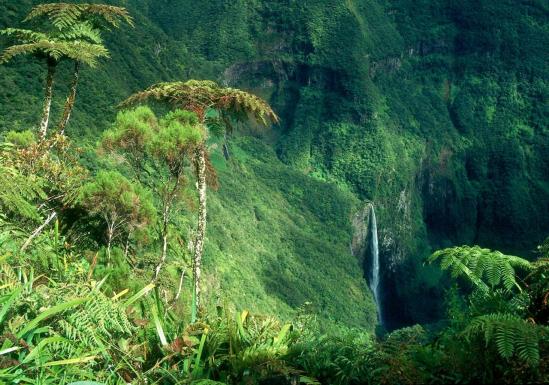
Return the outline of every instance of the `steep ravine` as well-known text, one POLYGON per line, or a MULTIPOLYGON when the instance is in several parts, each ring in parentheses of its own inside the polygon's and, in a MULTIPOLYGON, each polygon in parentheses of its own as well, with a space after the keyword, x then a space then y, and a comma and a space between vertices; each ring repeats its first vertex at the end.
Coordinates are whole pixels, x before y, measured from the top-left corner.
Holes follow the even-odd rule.
MULTIPOLYGON (((255 1, 209 2, 198 8, 194 0, 153 0, 128 4, 139 22, 137 27, 109 38, 113 59, 94 72, 85 72, 70 134, 93 138, 113 120, 115 105, 129 93, 159 80, 209 78, 256 92, 269 100, 281 117, 281 124, 262 134, 252 129, 242 130, 262 141, 235 155, 236 164, 221 165, 228 192, 222 188, 214 200, 213 215, 228 219, 242 210, 247 212, 240 230, 227 230, 223 221, 211 225, 210 268, 223 278, 210 286, 221 285, 245 304, 261 303, 260 310, 275 306, 285 313, 313 298, 324 313, 350 324, 374 323, 366 283, 355 280, 365 275, 357 258, 350 260, 347 245, 352 234, 349 218, 358 202, 374 201, 378 221, 385 318, 387 328, 419 322, 436 321, 444 292, 436 270, 423 266, 423 258, 436 249, 457 244, 475 244, 528 256, 549 232, 549 171, 548 90, 545 54, 548 43, 546 8, 539 2, 368 0, 255 1), (323 261, 325 272, 345 270, 350 283, 344 299, 336 297, 337 279, 316 284, 325 277, 314 270, 316 259, 323 261), (318 207, 304 198, 303 181, 336 198, 318 207), (241 275, 250 287, 233 284, 245 260, 261 265, 241 275), (343 305, 368 309, 366 319, 359 319, 360 308, 342 316, 343 305), (271 240, 267 223, 281 227, 277 240, 271 240), (317 241, 314 235, 336 233, 341 238, 317 241), (257 159, 264 179, 256 183, 249 178, 256 175, 257 159), (245 185, 256 192, 250 193, 237 188, 241 177, 245 185), (244 229, 255 233, 253 242, 246 242, 244 229), (305 281, 294 269, 305 269, 305 281), (272 197, 273 190, 290 198, 272 197), (266 184, 271 179, 279 181, 275 186, 266 184), (281 283, 275 278, 291 277, 281 283)), ((21 105, 39 111, 41 68, 24 60, 0 68, 1 129, 26 128, 34 117, 21 115, 21 105)), ((8 1, 0 6, 0 20, 4 25, 25 11, 33 1, 8 1)), ((53 110, 62 103, 61 91, 53 110)))

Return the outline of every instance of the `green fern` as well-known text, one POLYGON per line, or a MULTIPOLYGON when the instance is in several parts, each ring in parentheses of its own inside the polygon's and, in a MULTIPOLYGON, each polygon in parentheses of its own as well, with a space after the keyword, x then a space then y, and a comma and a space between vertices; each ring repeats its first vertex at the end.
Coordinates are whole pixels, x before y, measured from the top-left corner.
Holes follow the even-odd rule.
POLYGON ((483 292, 487 292, 501 284, 506 290, 510 291, 516 288, 521 291, 521 287, 517 282, 515 269, 529 271, 533 269, 529 261, 515 256, 505 255, 498 251, 493 251, 475 246, 460 246, 437 251, 428 258, 428 263, 439 262, 442 270, 449 270, 453 278, 462 277, 467 278, 470 282, 483 292))
POLYGON ((493 343, 501 357, 507 359, 511 359, 515 354, 522 360, 531 365, 537 365, 540 358, 540 350, 539 345, 544 333, 547 333, 547 328, 542 326, 537 325, 510 314, 499 313, 483 315, 473 319, 464 332, 466 337, 470 339, 475 336, 482 335, 487 346, 493 343))
POLYGON ((32 9, 25 20, 30 20, 42 17, 46 17, 55 26, 59 29, 66 29, 84 19, 95 17, 100 18, 107 24, 114 27, 118 27, 123 20, 133 26, 133 19, 125 8, 101 4, 84 4, 62 3, 51 3, 49 4, 39 4, 32 9))
POLYGON ((10 158, 15 150, 14 144, 5 143, 0 146, 0 209, 5 212, 36 220, 40 218, 38 211, 35 204, 37 199, 45 199, 46 195, 43 189, 44 185, 43 179, 36 175, 25 175, 15 166, 10 164, 10 158))

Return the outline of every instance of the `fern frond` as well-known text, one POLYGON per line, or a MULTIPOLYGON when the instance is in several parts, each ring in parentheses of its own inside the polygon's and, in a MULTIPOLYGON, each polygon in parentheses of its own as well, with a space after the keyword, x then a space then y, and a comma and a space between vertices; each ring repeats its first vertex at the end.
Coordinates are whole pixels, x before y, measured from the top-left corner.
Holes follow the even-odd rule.
POLYGON ((230 118, 240 121, 251 117, 261 124, 267 125, 269 121, 278 123, 278 117, 267 103, 256 95, 237 89, 221 87, 213 81, 195 80, 190 80, 185 82, 165 82, 156 84, 143 91, 136 93, 121 103, 120 107, 126 107, 152 100, 168 104, 176 108, 193 111, 200 117, 204 118, 207 111, 211 109, 219 112, 229 131, 231 131, 230 118))
POLYGON ((100 31, 92 26, 91 22, 80 22, 73 25, 68 29, 59 34, 59 38, 66 40, 84 40, 90 43, 95 44, 103 44, 103 40, 101 36, 100 31))
POLYGON ((41 4, 34 7, 25 19, 26 21, 41 17, 46 17, 51 21, 53 25, 60 29, 64 29, 69 28, 76 23, 83 20, 94 18, 99 18, 111 26, 118 27, 123 21, 133 26, 133 20, 126 8, 101 4, 84 4, 62 3, 51 3, 49 4, 41 4))
POLYGON ((43 189, 43 181, 38 177, 34 175, 30 176, 26 176, 20 173, 16 168, 0 165, 0 207, 3 211, 13 213, 25 218, 38 220, 40 217, 35 203, 39 199, 45 199, 46 195, 43 189))
POLYGON ((541 330, 543 327, 526 321, 514 315, 502 313, 497 313, 475 317, 464 332, 467 339, 477 335, 483 335, 485 342, 488 347, 493 342, 501 358, 510 359, 515 353, 522 360, 531 365, 536 365, 539 361, 539 344, 541 337, 541 330))
POLYGON ((0 35, 3 35, 16 38, 22 42, 31 43, 29 42, 34 42, 42 40, 45 40, 49 37, 43 33, 25 29, 12 28, 8 28, 0 31, 0 35))
POLYGON ((48 56, 57 61, 65 57, 82 62, 93 67, 96 66, 98 58, 104 58, 109 57, 109 53, 107 49, 100 44, 93 44, 82 41, 67 42, 54 40, 40 40, 32 43, 22 44, 12 46, 5 49, 0 58, 0 63, 6 62, 21 54, 36 54, 48 56))
POLYGON ((526 260, 515 256, 505 255, 498 251, 493 251, 475 246, 460 246, 437 251, 428 258, 429 263, 439 262, 442 270, 449 270, 454 278, 460 277, 464 277, 481 290, 486 291, 501 284, 506 290, 510 291, 514 288, 522 290, 516 279, 515 267, 517 269, 529 271, 533 269, 532 265, 526 260))

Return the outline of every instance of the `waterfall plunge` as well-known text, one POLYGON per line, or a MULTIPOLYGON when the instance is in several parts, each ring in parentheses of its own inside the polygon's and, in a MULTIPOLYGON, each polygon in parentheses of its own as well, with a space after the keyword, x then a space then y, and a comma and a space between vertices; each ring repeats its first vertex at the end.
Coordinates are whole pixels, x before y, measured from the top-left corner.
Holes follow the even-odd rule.
POLYGON ((381 325, 382 323, 381 308, 381 304, 379 291, 380 275, 379 250, 378 243, 377 224, 374 207, 375 206, 371 205, 370 219, 371 235, 371 253, 372 251, 371 260, 371 267, 370 288, 373 293, 375 302, 377 306, 378 314, 378 320, 381 325))

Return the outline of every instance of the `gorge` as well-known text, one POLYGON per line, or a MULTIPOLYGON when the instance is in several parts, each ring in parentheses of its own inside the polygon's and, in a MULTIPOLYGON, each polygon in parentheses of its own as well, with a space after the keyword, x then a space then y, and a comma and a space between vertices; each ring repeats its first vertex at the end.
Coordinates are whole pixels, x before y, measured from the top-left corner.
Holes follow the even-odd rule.
MULTIPOLYGON (((325 383, 358 384, 366 373, 337 380, 306 367, 323 361, 310 352, 333 352, 349 352, 375 365, 393 355, 407 374, 422 370, 456 382, 474 365, 470 379, 474 382, 494 368, 493 378, 507 378, 497 370, 514 370, 519 379, 520 365, 498 360, 473 331, 491 324, 485 318, 468 325, 471 319, 495 314, 519 303, 515 291, 530 293, 532 302, 511 315, 514 332, 545 324, 543 257, 549 232, 549 88, 548 82, 549 8, 542 0, 272 0, 197 1, 193 0, 113 0, 104 2, 128 10, 132 22, 100 31, 86 29, 98 20, 92 18, 60 38, 86 38, 109 49, 95 68, 81 65, 77 92, 71 52, 56 64, 48 147, 34 137, 42 111, 47 66, 35 51, 0 64, 0 262, 14 258, 0 275, 0 290, 9 288, 26 267, 69 286, 83 281, 90 288, 98 282, 105 292, 104 305, 124 297, 136 308, 111 315, 115 320, 132 318, 131 327, 115 332, 158 342, 150 351, 169 362, 177 356, 194 363, 201 345, 207 355, 226 346, 248 346, 263 319, 250 314, 271 314, 281 320, 262 347, 290 361, 302 363, 281 376, 293 382, 297 373, 313 373, 325 383), (121 102, 155 84, 191 81, 205 81, 202 90, 240 95, 230 102, 224 95, 215 109, 199 97, 191 103, 157 103, 171 99, 160 92, 141 106, 121 106, 121 102), (189 292, 196 234, 195 211, 207 199, 207 231, 203 233, 202 310, 192 306, 197 296, 189 292), (56 119, 65 114, 66 93, 73 96, 74 109, 60 139, 54 136, 56 119), (44 189, 49 183, 63 201, 51 212, 42 213, 44 189), (306 351, 300 351, 299 333, 308 329, 316 321, 315 337, 306 351), (194 191, 196 153, 201 153, 201 202, 194 191), (272 108, 277 117, 262 123, 257 106, 272 108), (110 199, 123 199, 101 215, 95 210, 110 199), (104 191, 106 197, 88 202, 82 186, 92 195, 104 191), (456 343, 451 332, 470 337, 469 345, 456 343), (462 367, 453 367, 452 354, 459 349, 462 367), (280 354, 278 342, 296 337, 280 354), (181 326, 191 307, 193 322, 181 326), (39 228, 29 249, 24 241, 39 228), (466 361, 487 353, 486 361, 466 361), (207 334, 210 320, 218 334, 207 334), (493 304, 478 294, 490 292, 493 304), (159 264, 157 243, 164 244, 159 264), (110 230, 105 243, 105 217, 110 230), (221 331, 238 335, 224 339, 221 331), (526 316, 536 321, 524 327, 526 316)), ((18 36, 37 36, 8 28, 41 28, 43 19, 23 21, 39 0, 5 0, 0 3, 0 46, 4 49, 18 36)), ((35 303, 20 302, 18 309, 55 307, 55 284, 35 303)), ((244 382, 245 374, 222 376, 206 363, 215 381, 244 382)), ((329 357, 327 367, 349 370, 354 361, 329 357)), ((136 352, 143 340, 130 349, 129 339, 121 338, 115 351, 136 352)), ((18 303, 19 292, 0 292, 0 303, 18 303)), ((538 354, 546 349, 540 341, 538 349, 530 349, 529 366, 538 354)), ((507 345, 502 356, 507 360, 521 349, 507 345)), ((393 383, 398 377, 369 378, 370 383, 393 383)), ((80 14, 70 14, 58 25, 70 25, 80 14)), ((41 39, 42 48, 59 42, 41 39)), ((48 34, 60 26, 44 26, 48 34)), ((82 357, 96 356, 83 348, 82 357)), ((403 384, 418 380, 411 374, 403 384)))
MULTIPOLYGON (((426 306, 415 306, 417 296, 442 297, 435 282, 422 266, 422 258, 434 249, 455 244, 472 243, 529 255, 545 236, 549 220, 543 213, 549 209, 546 175, 548 169, 546 137, 543 68, 540 61, 548 34, 541 33, 542 23, 530 23, 525 20, 544 20, 541 5, 519 6, 467 0, 458 6, 447 0, 414 3, 406 0, 382 1, 313 1, 300 5, 278 1, 252 5, 246 1, 207 5, 202 11, 195 8, 191 0, 129 3, 130 11, 142 20, 142 26, 108 37, 115 61, 106 63, 92 74, 84 72, 80 100, 73 118, 72 135, 93 137, 110 124, 115 106, 131 91, 160 79, 179 79, 186 76, 217 79, 227 84, 249 89, 268 99, 282 119, 280 125, 267 132, 249 131, 277 153, 273 171, 280 160, 287 167, 322 183, 335 184, 359 199, 378 201, 377 214, 384 225, 380 229, 380 255, 388 264, 381 272, 385 295, 394 297, 399 319, 395 325, 427 321, 438 311, 436 301, 426 306), (149 43, 138 50, 133 43, 141 38, 149 43), (496 25, 487 14, 502 15, 496 25), (504 34, 489 33, 503 27, 504 34), (121 75, 105 81, 113 72, 121 75), (201 13, 210 15, 204 23, 201 13), (517 41, 529 41, 519 47, 517 41)), ((38 66, 30 64, 2 67, 2 97, 1 114, 3 127, 26 127, 40 104, 21 99, 23 94, 40 87, 40 77, 26 81, 22 70, 38 71, 38 66), (22 114, 21 104, 31 112, 22 114)), ((33 2, 3 2, 3 25, 22 16, 33 2)), ((327 205, 315 217, 328 228, 323 215, 349 216, 350 212, 331 212, 327 205)), ((248 142, 243 146, 255 152, 269 151, 262 144, 248 142)), ((207 260, 214 260, 220 245, 206 249, 207 260)), ((53 112, 63 101, 54 99, 53 112)), ((243 252, 236 247, 230 252, 235 255, 243 252)), ((230 178, 242 178, 236 173, 230 172, 230 178)), ((307 299, 306 291, 295 295, 307 299)), ((220 202, 227 196, 220 190, 220 202)), ((395 312, 387 308, 388 318, 395 312)))

